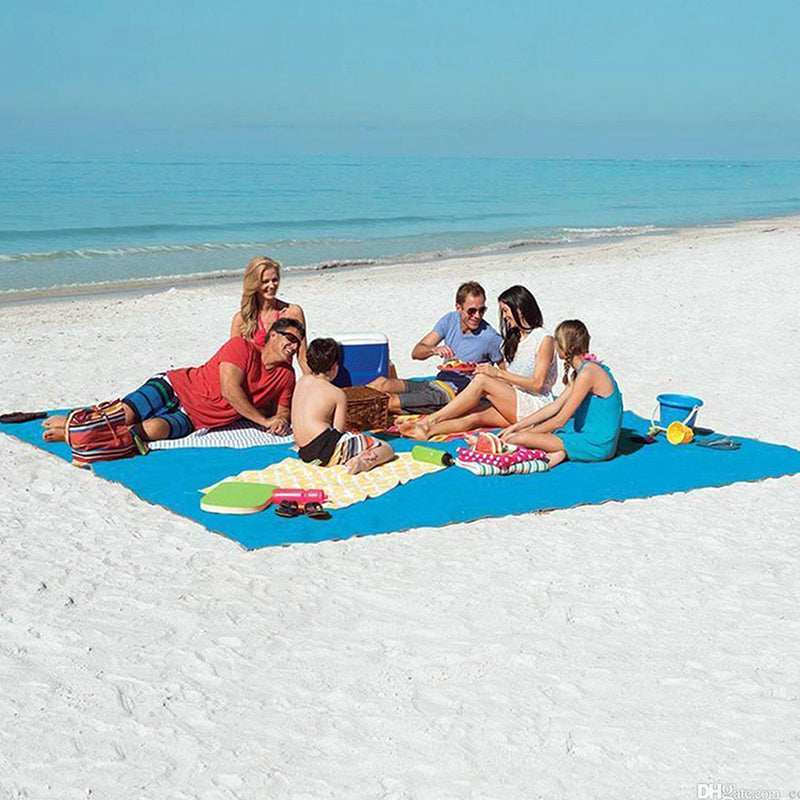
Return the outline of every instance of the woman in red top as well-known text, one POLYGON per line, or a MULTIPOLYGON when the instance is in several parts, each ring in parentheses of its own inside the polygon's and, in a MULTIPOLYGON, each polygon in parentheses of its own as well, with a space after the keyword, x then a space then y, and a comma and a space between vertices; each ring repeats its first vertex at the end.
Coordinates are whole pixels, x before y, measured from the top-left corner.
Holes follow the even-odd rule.
MULTIPOLYGON (((241 336, 251 341, 259 348, 263 347, 269 330, 273 323, 282 318, 296 319, 305 329, 306 325, 304 313, 299 305, 287 303, 277 297, 280 281, 280 265, 278 261, 265 256, 257 256, 248 263, 244 277, 240 311, 233 317, 230 333, 231 338, 241 336)), ((306 360, 307 341, 304 337, 298 352, 298 362, 304 374, 309 372, 306 360)))

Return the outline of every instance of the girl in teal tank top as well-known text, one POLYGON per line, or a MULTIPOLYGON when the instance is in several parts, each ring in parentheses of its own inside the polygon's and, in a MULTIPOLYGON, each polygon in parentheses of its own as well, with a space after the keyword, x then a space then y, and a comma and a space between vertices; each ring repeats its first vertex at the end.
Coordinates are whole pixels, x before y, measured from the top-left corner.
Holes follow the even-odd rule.
POLYGON ((609 368, 589 354, 590 336, 584 324, 578 320, 566 320, 557 327, 554 336, 559 357, 564 360, 564 382, 567 387, 556 400, 501 432, 501 438, 507 442, 545 451, 550 468, 568 458, 577 461, 601 461, 610 459, 615 455, 620 433, 623 407, 621 392, 609 368))

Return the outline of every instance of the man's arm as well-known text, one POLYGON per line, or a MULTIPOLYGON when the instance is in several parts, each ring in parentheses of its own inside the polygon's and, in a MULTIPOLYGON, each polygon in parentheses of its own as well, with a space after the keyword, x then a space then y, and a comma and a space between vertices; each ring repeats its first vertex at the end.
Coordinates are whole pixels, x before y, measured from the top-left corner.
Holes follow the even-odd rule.
POLYGON ((502 351, 503 343, 503 339, 501 335, 494 330, 495 335, 492 339, 490 347, 489 360, 494 364, 500 364, 504 362, 504 355, 502 351))
POLYGON ((269 419, 268 424, 265 428, 270 432, 276 435, 281 436, 288 434, 290 428, 291 418, 291 409, 287 406, 279 405, 275 415, 269 419))
POLYGON ((441 334, 434 330, 432 330, 416 344, 412 351, 411 355, 412 359, 419 360, 425 360, 434 355, 438 355, 444 358, 451 358, 455 355, 452 349, 446 345, 439 346, 443 338, 441 334))
POLYGON ((229 362, 221 362, 220 367, 220 384, 222 396, 240 416, 253 422, 272 432, 277 433, 274 428, 288 428, 290 409, 283 406, 278 406, 278 413, 272 418, 267 417, 253 406, 243 387, 244 379, 244 373, 241 368, 229 362))

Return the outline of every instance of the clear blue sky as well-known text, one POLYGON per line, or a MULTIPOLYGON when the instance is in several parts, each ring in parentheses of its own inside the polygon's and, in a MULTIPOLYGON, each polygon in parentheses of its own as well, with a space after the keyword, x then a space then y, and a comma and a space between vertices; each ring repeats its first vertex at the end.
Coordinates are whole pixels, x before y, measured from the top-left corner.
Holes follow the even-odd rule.
POLYGON ((519 0, 296 0, 292 3, 267 0, 94 2, 86 0, 4 0, 0 5, 0 149, 127 150, 131 148, 305 154, 505 155, 543 157, 800 157, 800 4, 795 0, 699 0, 666 2, 639 0, 519 0))

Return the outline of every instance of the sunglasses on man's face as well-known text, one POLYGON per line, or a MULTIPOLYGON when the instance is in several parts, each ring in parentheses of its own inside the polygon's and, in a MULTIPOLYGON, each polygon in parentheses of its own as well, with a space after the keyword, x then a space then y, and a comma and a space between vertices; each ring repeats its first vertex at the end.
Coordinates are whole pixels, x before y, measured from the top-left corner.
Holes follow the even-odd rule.
POLYGON ((299 347, 301 343, 301 340, 293 334, 285 331, 276 331, 280 335, 284 337, 294 346, 299 347))
POLYGON ((487 305, 482 305, 484 306, 478 307, 465 308, 467 315, 471 317, 476 315, 483 316, 487 310, 487 305))

